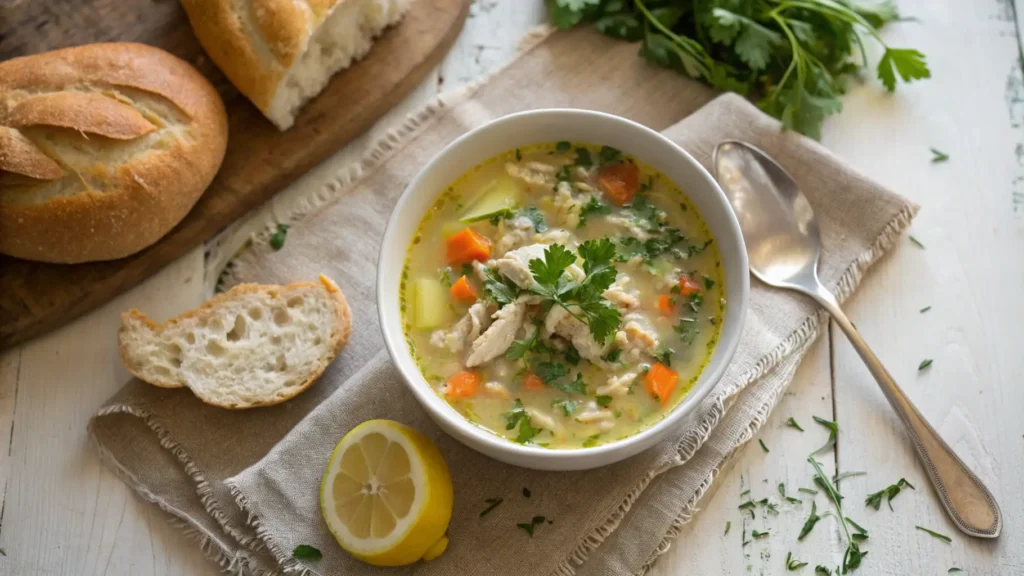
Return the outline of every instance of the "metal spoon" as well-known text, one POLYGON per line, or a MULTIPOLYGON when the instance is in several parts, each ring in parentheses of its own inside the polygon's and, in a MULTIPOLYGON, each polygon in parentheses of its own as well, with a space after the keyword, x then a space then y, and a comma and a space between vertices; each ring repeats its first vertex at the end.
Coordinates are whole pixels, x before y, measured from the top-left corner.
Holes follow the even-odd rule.
POLYGON ((821 284, 817 274, 817 266, 821 249, 820 231, 811 206, 790 175, 764 152, 749 144, 736 141, 724 141, 716 147, 713 156, 715 174, 739 219, 753 274, 767 284, 801 292, 811 297, 828 312, 842 329, 875 378, 892 407, 901 418, 934 487, 948 514, 961 531, 974 537, 991 538, 999 537, 1002 527, 1001 511, 991 493, 928 423, 896 383, 840 308, 834 295, 821 284))

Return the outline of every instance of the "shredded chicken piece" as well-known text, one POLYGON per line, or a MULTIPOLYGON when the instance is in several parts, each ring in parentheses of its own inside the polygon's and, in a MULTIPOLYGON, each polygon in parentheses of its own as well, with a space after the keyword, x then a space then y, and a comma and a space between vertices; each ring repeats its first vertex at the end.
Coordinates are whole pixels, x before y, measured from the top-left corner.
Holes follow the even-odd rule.
POLYGON ((491 322, 491 318, 487 311, 487 306, 482 302, 474 303, 464 316, 449 331, 437 330, 431 333, 430 344, 438 348, 447 348, 454 353, 458 353, 464 350, 467 345, 477 339, 483 330, 487 329, 491 322))
POLYGON ((526 304, 517 300, 503 307, 493 315, 494 321, 486 331, 473 341, 470 353, 466 363, 466 367, 475 367, 491 360, 504 353, 513 341, 517 332, 523 323, 526 311, 526 304))
MULTIPOLYGON (((608 346, 598 343, 594 338, 586 324, 575 318, 564 309, 559 306, 555 306, 547 314, 544 327, 546 336, 550 337, 551 334, 556 334, 570 341, 582 357, 598 366, 607 368, 609 364, 600 358, 607 352, 608 346)), ((579 313, 578 308, 573 311, 579 313)))
POLYGON ((529 417, 531 426, 548 430, 554 432, 559 428, 552 416, 542 411, 532 407, 526 407, 525 410, 529 417))
POLYGON ((477 279, 481 282, 485 282, 487 280, 486 269, 489 267, 494 265, 494 260, 489 260, 486 265, 478 260, 474 260, 472 263, 472 267, 475 275, 477 279))
POLYGON ((547 246, 538 243, 522 247, 507 253, 501 258, 496 260, 495 264, 500 272, 522 288, 529 288, 535 285, 532 273, 529 269, 529 261, 536 259, 544 260, 544 252, 547 246))

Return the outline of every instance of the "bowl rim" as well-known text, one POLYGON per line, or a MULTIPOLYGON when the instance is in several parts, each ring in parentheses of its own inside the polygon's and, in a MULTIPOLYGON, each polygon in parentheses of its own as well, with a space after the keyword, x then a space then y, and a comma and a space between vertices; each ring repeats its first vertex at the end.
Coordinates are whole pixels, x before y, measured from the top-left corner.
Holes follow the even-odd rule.
MULTIPOLYGON (((653 437, 659 437, 693 411, 714 389, 729 366, 741 339, 749 302, 749 261, 738 219, 716 179, 689 152, 657 131, 627 118, 594 110, 559 107, 527 110, 501 116, 475 127, 450 142, 430 159, 404 188, 389 217, 380 244, 376 275, 377 316, 388 353, 407 385, 430 417, 444 421, 491 450, 506 453, 521 461, 530 457, 548 461, 599 458, 627 451, 631 454, 650 448, 646 446, 632 452, 629 449, 653 437), (706 366, 685 398, 680 401, 661 420, 626 437, 588 448, 558 448, 516 444, 467 420, 435 392, 423 376, 410 352, 403 347, 405 343, 404 331, 393 335, 388 327, 388 310, 384 306, 392 307, 400 325, 399 301, 384 303, 383 279, 388 267, 383 266, 385 253, 398 233, 397 228, 406 208, 422 182, 438 165, 440 161, 467 141, 485 132, 532 116, 577 116, 583 119, 617 123, 653 139, 660 146, 667 147, 693 168, 707 182, 713 201, 721 205, 725 228, 740 249, 730 257, 739 259, 739 278, 729 278, 728 282, 738 284, 740 300, 730 299, 725 310, 738 318, 731 325, 736 327, 727 335, 724 321, 714 353, 721 354, 722 361, 710 371, 706 366), (412 376, 398 359, 405 356, 416 367, 412 376)), ((403 247, 400 265, 403 266, 408 247, 403 247)), ((685 193, 687 188, 680 183, 676 183, 685 193)), ((708 218, 702 209, 702 219, 708 218)), ((479 446, 469 445, 479 452, 479 446)))

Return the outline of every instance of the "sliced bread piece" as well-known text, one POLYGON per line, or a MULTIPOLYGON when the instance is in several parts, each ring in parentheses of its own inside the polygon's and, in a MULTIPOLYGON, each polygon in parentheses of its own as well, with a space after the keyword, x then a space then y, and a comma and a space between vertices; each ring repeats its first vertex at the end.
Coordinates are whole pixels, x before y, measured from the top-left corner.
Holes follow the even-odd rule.
POLYGON ((140 379, 160 387, 188 387, 204 402, 221 407, 239 409, 277 404, 298 395, 314 382, 347 342, 351 328, 351 314, 344 296, 333 281, 321 274, 319 282, 298 282, 286 286, 242 284, 194 309, 159 325, 135 309, 122 315, 118 336, 120 356, 128 371, 140 379))

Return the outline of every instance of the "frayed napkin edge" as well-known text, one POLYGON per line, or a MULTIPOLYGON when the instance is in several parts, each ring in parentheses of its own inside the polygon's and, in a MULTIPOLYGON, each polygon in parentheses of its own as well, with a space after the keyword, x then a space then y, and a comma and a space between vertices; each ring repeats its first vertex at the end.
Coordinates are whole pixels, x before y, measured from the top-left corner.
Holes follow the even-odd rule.
POLYGON ((251 557, 244 552, 244 547, 258 553, 262 548, 261 543, 238 532, 227 518, 217 500, 210 483, 192 457, 178 442, 174 441, 166 427, 150 412, 123 404, 114 404, 104 408, 90 419, 87 428, 90 443, 96 450, 102 463, 112 470, 124 483, 143 499, 155 505, 170 516, 167 520, 171 526, 180 529, 187 538, 197 543, 204 557, 216 563, 223 571, 237 575, 271 576, 276 573, 254 565, 251 557), (217 535, 191 520, 188 515, 172 506, 152 492, 131 473, 101 442, 95 430, 95 422, 100 418, 117 414, 121 414, 138 418, 156 435, 160 446, 170 452, 183 466, 183 470, 194 484, 196 492, 205 511, 215 520, 228 536, 234 539, 243 549, 240 554, 221 543, 217 535))

